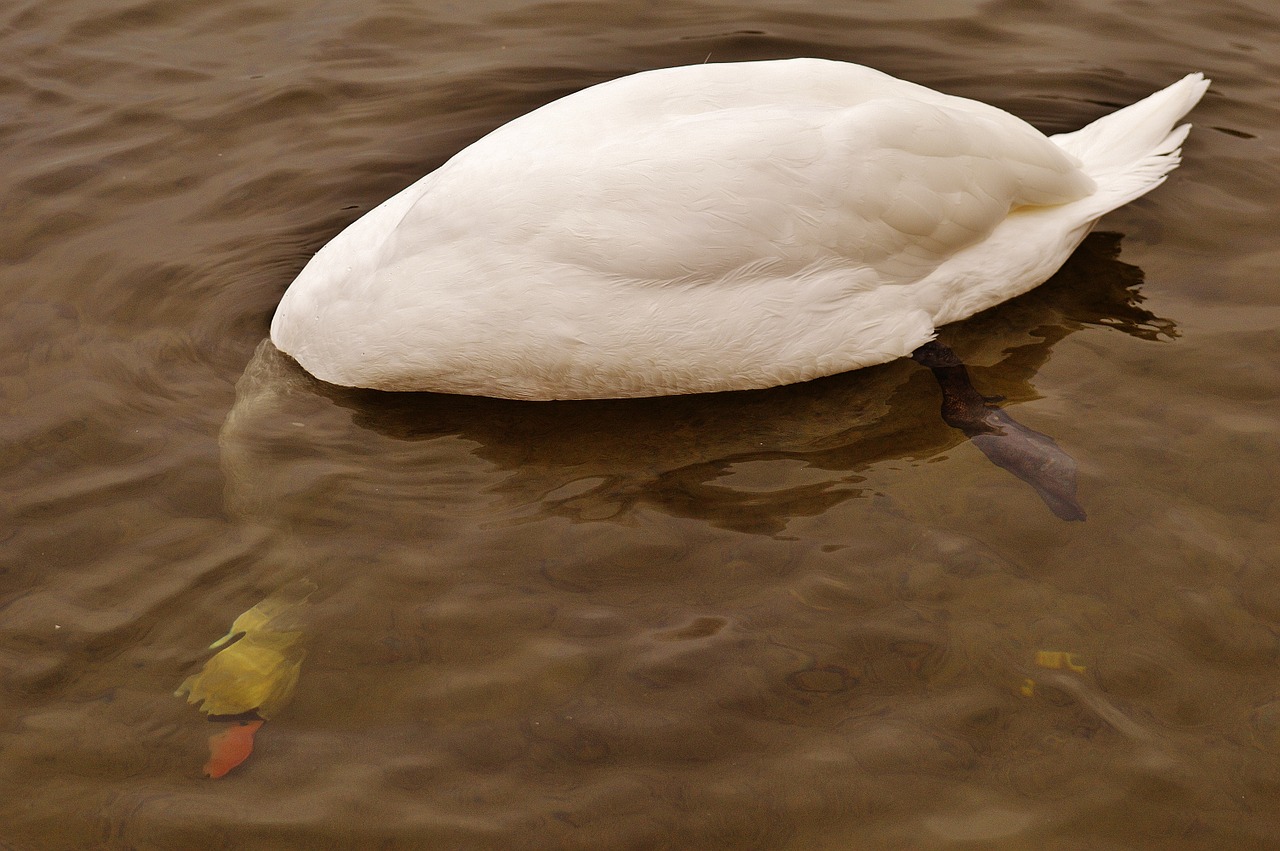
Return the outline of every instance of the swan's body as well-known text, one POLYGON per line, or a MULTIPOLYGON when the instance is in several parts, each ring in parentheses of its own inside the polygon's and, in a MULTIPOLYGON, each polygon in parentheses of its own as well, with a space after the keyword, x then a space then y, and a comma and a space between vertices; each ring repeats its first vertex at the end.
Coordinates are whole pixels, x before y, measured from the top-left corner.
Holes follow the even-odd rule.
POLYGON ((340 385, 536 399, 628 397, 760 388, 810 379, 903 357, 932 338, 938 326, 969 316, 1035 287, 1056 271, 1100 216, 1157 186, 1177 163, 1187 127, 1174 126, 1209 85, 1199 73, 1077 132, 1048 137, 997 107, 938 93, 857 65, 805 59, 670 68, 618 79, 563 98, 499 128, 351 225, 316 254, 286 292, 272 323, 271 340, 318 378, 340 385))

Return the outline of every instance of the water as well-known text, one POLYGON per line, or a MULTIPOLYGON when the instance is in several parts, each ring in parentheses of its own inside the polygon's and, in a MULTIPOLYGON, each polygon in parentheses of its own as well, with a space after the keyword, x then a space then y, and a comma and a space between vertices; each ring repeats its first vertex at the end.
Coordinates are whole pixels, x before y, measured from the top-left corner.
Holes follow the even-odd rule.
POLYGON ((1280 21, 1266 2, 1023 2, 761 3, 401 3, 20 0, 0 11, 1 400, 0 542, 0 848, 112 848, 1269 848, 1280 826, 1280 693, 1277 686, 1280 346, 1273 206, 1280 179, 1280 21), (278 297, 309 256, 343 226, 502 121, 593 82, 654 66, 796 55, 847 59, 1007 108, 1049 131, 1069 130, 1197 69, 1213 77, 1180 168, 1163 188, 1108 217, 1056 279, 1026 297, 946 331, 980 388, 1077 459, 1085 523, 1066 523, 938 417, 939 393, 928 372, 907 361, 774 391, 672 399, 534 405, 427 395, 390 396, 322 387, 259 347, 278 297), (200 776, 212 723, 171 694, 240 612, 303 576, 315 583, 297 692, 262 728, 249 761, 219 781, 200 776))

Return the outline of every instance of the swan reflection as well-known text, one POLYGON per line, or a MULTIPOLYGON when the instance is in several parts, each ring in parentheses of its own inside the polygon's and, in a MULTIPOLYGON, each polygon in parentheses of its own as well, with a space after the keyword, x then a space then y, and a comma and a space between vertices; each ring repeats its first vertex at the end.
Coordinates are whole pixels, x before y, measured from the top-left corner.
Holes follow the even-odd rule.
POLYGON ((919 462, 939 458, 969 438, 992 460, 1030 482, 1054 512, 1070 520, 1084 516, 1074 496, 1074 462, 1052 439, 1012 420, 1017 404, 1040 398, 1031 381, 1060 339, 1087 326, 1107 326, 1147 340, 1174 337, 1175 325, 1141 308, 1141 270, 1118 260, 1119 234, 1092 234, 1058 275, 1038 290, 945 330, 940 337, 975 375, 975 396, 960 395, 953 375, 948 415, 958 430, 938 416, 938 393, 929 373, 907 359, 799 385, 761 391, 625 400, 532 403, 423 393, 393 394, 333 387, 313 379, 264 340, 237 386, 237 399, 220 436, 230 504, 267 524, 324 533, 355 523, 403 540, 433 527, 439 505, 466 502, 498 523, 556 515, 577 522, 623 517, 644 508, 740 531, 777 534, 794 518, 820 515, 842 502, 867 496, 866 472, 885 461, 919 462), (984 404, 962 416, 962 397, 972 404, 979 393, 1004 399, 999 410, 984 404))

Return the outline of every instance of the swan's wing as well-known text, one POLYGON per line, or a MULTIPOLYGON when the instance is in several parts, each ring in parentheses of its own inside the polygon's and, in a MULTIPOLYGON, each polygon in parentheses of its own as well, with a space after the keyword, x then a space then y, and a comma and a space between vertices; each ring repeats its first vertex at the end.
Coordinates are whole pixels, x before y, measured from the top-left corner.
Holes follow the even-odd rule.
MULTIPOLYGON (((716 281, 735 278, 739 269, 769 267, 780 276, 829 265, 872 270, 880 283, 917 280, 954 252, 985 237, 1016 206, 1066 203, 1092 191, 1092 183, 1058 147, 1021 120, 985 105, 930 93, 938 103, 899 97, 871 99, 848 109, 809 104, 715 108, 698 113, 608 121, 587 145, 580 133, 538 132, 536 121, 525 125, 523 134, 495 134, 473 145, 440 170, 400 224, 409 234, 427 232, 441 238, 512 248, 512 264, 562 263, 616 278, 649 281, 716 281)), ((386 263, 404 260, 415 239, 394 242, 386 263)), ((560 108, 556 121, 573 119, 560 108)))

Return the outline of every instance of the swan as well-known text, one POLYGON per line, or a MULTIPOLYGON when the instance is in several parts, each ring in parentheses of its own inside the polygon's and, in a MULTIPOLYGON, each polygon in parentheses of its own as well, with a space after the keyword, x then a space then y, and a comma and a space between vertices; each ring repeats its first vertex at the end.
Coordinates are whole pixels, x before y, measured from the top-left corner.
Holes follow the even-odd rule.
POLYGON ((270 341, 314 376, 331 384, 398 391, 428 391, 534 400, 636 397, 767 388, 903 358, 934 338, 937 329, 1035 288, 1058 269, 1101 216, 1157 187, 1178 164, 1189 125, 1175 126, 1210 85, 1199 72, 1075 132, 1046 136, 1015 116, 984 103, 938 92, 856 64, 815 58, 673 67, 634 74, 573 93, 499 127, 347 227, 312 257, 283 295, 271 324, 270 341))

